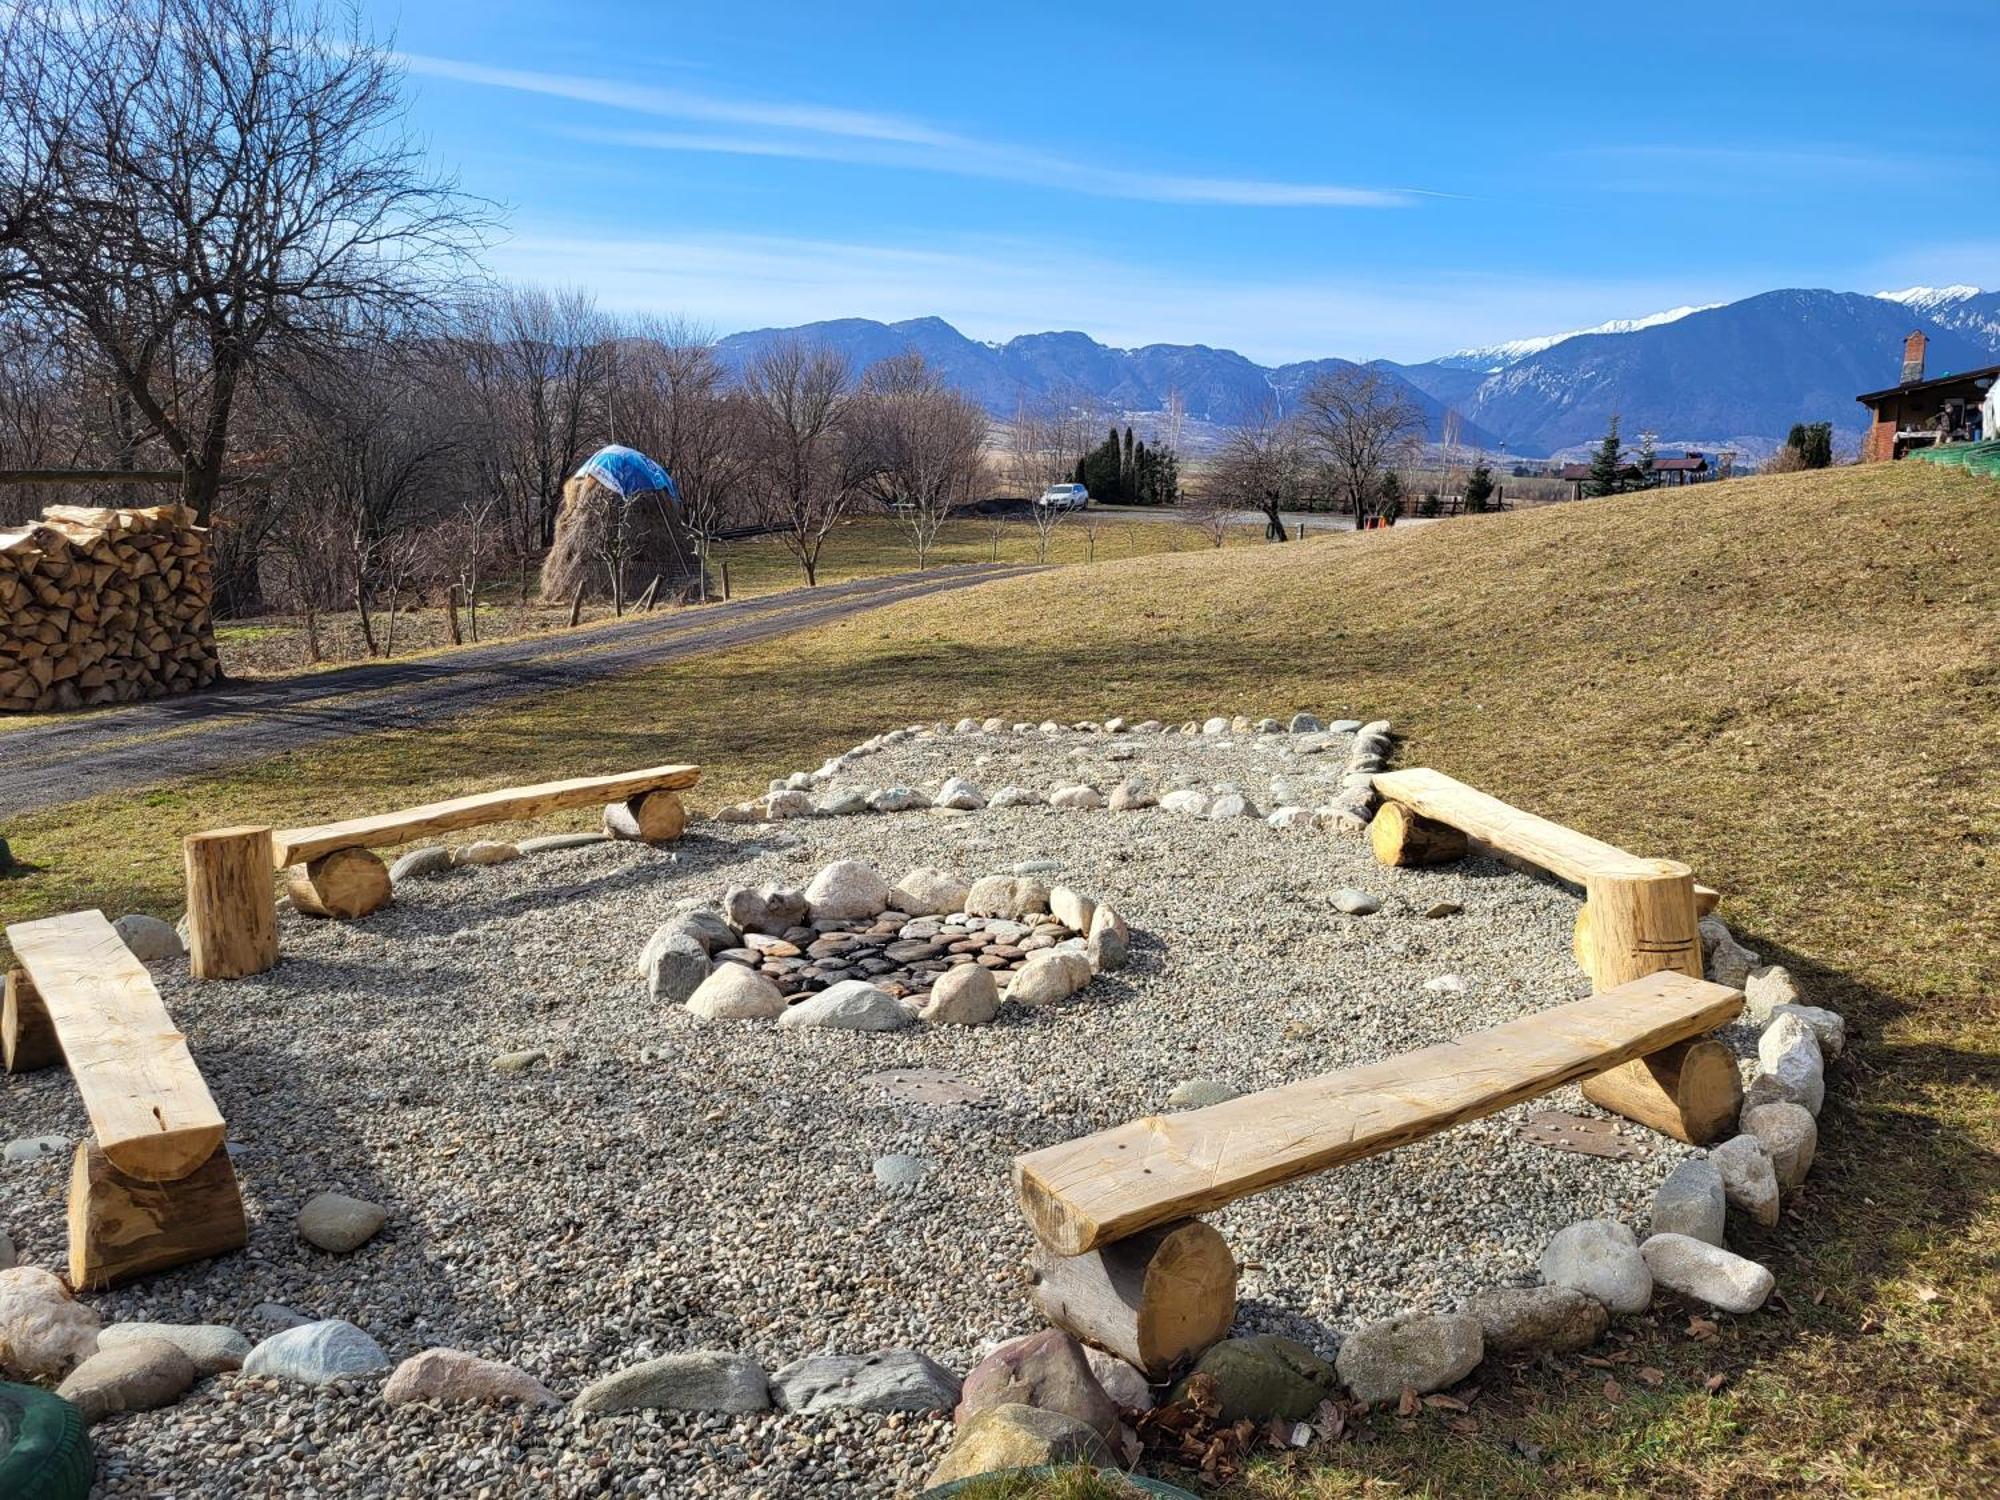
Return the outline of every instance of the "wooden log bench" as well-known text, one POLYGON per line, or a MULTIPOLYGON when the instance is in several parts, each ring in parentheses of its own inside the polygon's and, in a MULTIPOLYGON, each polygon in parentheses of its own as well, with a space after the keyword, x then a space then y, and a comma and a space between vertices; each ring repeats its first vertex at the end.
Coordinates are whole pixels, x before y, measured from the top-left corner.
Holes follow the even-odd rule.
POLYGON ((147 971, 100 912, 95 910, 10 925, 5 931, 23 971, 8 982, 10 1012, 30 995, 61 1054, 42 1061, 66 1063, 82 1097, 94 1137, 79 1144, 73 1164, 68 1212, 70 1282, 77 1290, 104 1288, 141 1274, 242 1248, 247 1236, 240 1195, 224 1141, 224 1121, 147 971))
POLYGON ((189 836, 184 845, 191 973, 202 979, 236 978, 268 971, 279 957, 272 871, 285 872, 293 906, 304 914, 349 919, 367 915, 388 903, 392 895, 386 865, 373 851, 476 826, 532 818, 558 811, 605 802, 604 828, 615 837, 664 842, 678 837, 686 825, 686 809, 677 793, 699 782, 699 766, 667 765, 633 771, 575 778, 484 792, 401 810, 308 827, 274 830, 264 825, 213 830, 189 836))
POLYGON ((1031 1296, 1052 1322, 1158 1376, 1226 1333, 1235 1313, 1235 1278, 1216 1271, 1218 1236, 1195 1217, 1251 1194, 1404 1145, 1710 1032, 1739 1015, 1744 997, 1734 989, 1662 970, 1600 994, 1398 1057, 1289 1084, 1204 1108, 1146 1118, 1015 1158, 1013 1176, 1018 1200, 1039 1242, 1031 1296))
MULTIPOLYGON (((1432 769, 1413 768, 1375 775, 1373 784, 1384 802, 1370 828, 1371 847, 1384 865, 1433 865, 1465 856, 1473 839, 1511 861, 1541 869, 1583 889, 1586 898, 1573 933, 1572 950, 1599 993, 1662 969, 1699 977, 1703 970, 1698 918, 1716 904, 1718 893, 1696 883, 1688 867, 1675 861, 1643 858, 1520 809, 1432 769)), ((1675 1045, 1589 1080, 1582 1087, 1590 1101, 1694 1144, 1706 1144, 1733 1121, 1741 1085, 1729 1050, 1713 1040, 1697 1039, 1675 1045)))

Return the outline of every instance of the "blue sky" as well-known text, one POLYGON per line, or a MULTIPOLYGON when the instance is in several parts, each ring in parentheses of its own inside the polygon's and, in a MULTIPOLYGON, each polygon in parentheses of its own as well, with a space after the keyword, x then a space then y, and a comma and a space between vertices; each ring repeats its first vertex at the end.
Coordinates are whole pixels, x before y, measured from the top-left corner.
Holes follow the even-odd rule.
POLYGON ((517 2, 428 0, 371 11, 409 62, 415 125, 468 189, 505 205, 507 229, 490 258, 503 276, 590 287, 607 307, 687 315, 717 332, 840 316, 942 316, 977 338, 1073 327, 1116 345, 1202 341, 1268 361, 1332 354, 1406 359, 1796 284, 1868 291, 1920 283, 2000 284, 2000 173, 1994 153, 2000 5, 1977 0, 1954 22, 1895 37, 1878 7, 1857 4, 1463 5, 1004 4, 517 2))

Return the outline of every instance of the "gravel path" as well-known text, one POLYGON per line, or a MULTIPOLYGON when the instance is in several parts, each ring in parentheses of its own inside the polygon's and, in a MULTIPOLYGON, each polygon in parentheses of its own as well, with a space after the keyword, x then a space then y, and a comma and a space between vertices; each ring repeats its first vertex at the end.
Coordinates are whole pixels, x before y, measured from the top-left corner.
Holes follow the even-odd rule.
POLYGON ((383 730, 412 728, 521 697, 553 691, 686 655, 750 643, 904 600, 1030 572, 1035 568, 962 564, 629 618, 569 636, 543 634, 411 660, 341 668, 280 679, 226 684, 207 691, 87 714, 50 716, 46 724, 0 731, 0 803, 16 813, 237 764, 327 741, 383 730))
MULTIPOLYGON (((567 1399, 592 1378, 654 1355, 691 1348, 745 1349, 773 1368, 807 1354, 910 1345, 963 1372, 985 1342, 1033 1327, 1020 1271, 1031 1239, 1007 1188, 1011 1156, 1164 1108, 1177 1082, 1210 1077, 1250 1090, 1385 1056, 1578 997, 1587 987, 1567 955, 1574 896, 1483 859, 1433 872, 1380 869, 1361 840, 1166 812, 1072 812, 1036 806, 966 814, 863 815, 763 825, 698 824, 671 852, 596 845, 405 884, 394 907, 354 925, 283 918, 284 963, 253 981, 192 986, 178 962, 156 972, 230 1125, 251 1224, 249 1251, 91 1299, 106 1320, 227 1321, 260 1338, 259 1303, 354 1320, 398 1359, 438 1343, 521 1364, 567 1399), (995 1025, 871 1034, 705 1023, 650 1002, 632 964, 655 924, 736 884, 802 884, 835 857, 868 858, 893 879, 913 864, 940 864, 970 879, 1034 859, 1121 909, 1133 925, 1133 963, 1045 1012, 1006 1007, 995 1025), (389 1228, 350 1258, 310 1250, 291 1228, 300 1203, 329 1188, 385 1204, 389 1228), (863 1075, 906 1066, 947 1069, 982 1095, 975 1105, 903 1103, 863 1075), (883 1153, 911 1153, 934 1169, 914 1195, 884 1196, 869 1169, 883 1153), (1379 914, 1349 918, 1329 898, 1346 885, 1381 897, 1379 914), (522 1047, 547 1049, 547 1063, 504 1077, 491 1058, 522 1047), (1445 973, 1465 979, 1464 994, 1425 988, 1445 973), (1438 901, 1460 902, 1462 915, 1426 919, 1438 901)), ((100 1426, 105 1494, 875 1496, 909 1486, 947 1443, 936 1419, 626 1416, 576 1423, 564 1413, 384 1407, 368 1389, 313 1394, 228 1374, 205 1382, 177 1406, 100 1426)), ((1630 1125, 1645 1159, 1619 1164, 1518 1141, 1517 1119, 1536 1107, 1595 1113, 1568 1089, 1543 1101, 1229 1207, 1212 1218, 1245 1264, 1238 1332, 1281 1331, 1331 1353, 1347 1327, 1406 1308, 1442 1308, 1494 1281, 1528 1282, 1549 1233, 1583 1216, 1641 1218, 1652 1189, 1689 1151, 1630 1125)), ((1298 755, 1293 736, 1037 735, 917 738, 855 760, 833 787, 937 786, 949 773, 1000 786, 1233 784, 1268 811, 1274 775, 1309 807, 1338 785, 1346 737, 1322 755, 1298 755)), ((4 1169, 5 1222, 29 1263, 60 1264, 66 1158, 4 1169)), ((11 1133, 81 1133, 86 1124, 65 1076, 47 1072, 6 1083, 11 1133)))

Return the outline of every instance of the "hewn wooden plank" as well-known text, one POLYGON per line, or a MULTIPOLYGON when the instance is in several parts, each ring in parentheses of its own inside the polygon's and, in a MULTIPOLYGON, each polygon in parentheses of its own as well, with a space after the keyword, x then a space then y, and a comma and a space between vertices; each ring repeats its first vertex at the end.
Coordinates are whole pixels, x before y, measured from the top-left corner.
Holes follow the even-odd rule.
POLYGON ((1059 1254, 1076 1255, 1172 1219, 1191 1216, 1311 1173, 1394 1148, 1710 1031, 1739 1014, 1740 992, 1663 970, 1604 993, 1408 1054, 1265 1091, 1201 1109, 1147 1118, 1016 1158, 1013 1176, 1020 1201, 1041 1242, 1059 1254))
POLYGON ((175 1029, 146 970, 100 912, 94 910, 10 925, 5 929, 18 960, 34 980, 83 1099, 97 1141, 110 1163, 129 1176, 153 1183, 183 1178, 202 1165, 224 1141, 224 1123, 179 1031, 175 1029))
POLYGON ((686 789, 698 783, 701 768, 689 765, 669 765, 615 774, 572 778, 523 787, 506 788, 396 811, 317 826, 276 831, 272 838, 272 862, 276 870, 312 860, 341 848, 392 846, 463 828, 533 817, 553 811, 626 799, 653 791, 686 789))

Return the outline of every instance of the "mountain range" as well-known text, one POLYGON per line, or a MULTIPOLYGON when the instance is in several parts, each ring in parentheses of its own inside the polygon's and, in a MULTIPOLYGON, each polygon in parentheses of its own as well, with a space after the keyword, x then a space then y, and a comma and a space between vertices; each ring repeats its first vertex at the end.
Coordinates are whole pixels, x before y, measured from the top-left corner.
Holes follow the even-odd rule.
MULTIPOLYGON (((1626 434, 1655 433, 1659 447, 1729 448, 1755 459, 1778 445, 1794 422, 1828 420, 1851 439, 1864 425, 1855 394, 1897 383, 1904 337, 1915 328, 1928 335, 1930 375, 2000 362, 2000 293, 1955 286, 1866 294, 1808 289, 1780 289, 1724 304, 1692 307, 1448 354, 1421 363, 1370 362, 1422 409, 1431 439, 1441 436, 1447 409, 1460 413, 1460 440, 1466 447, 1527 457, 1566 456, 1596 441, 1616 413, 1626 434)), ((1026 334, 997 344, 972 340, 938 317, 891 323, 849 318, 732 334, 716 346, 725 365, 739 370, 776 337, 797 336, 842 351, 857 369, 914 348, 952 384, 1003 420, 1023 403, 1069 392, 1117 419, 1153 432, 1172 392, 1185 404, 1188 447, 1199 449, 1270 403, 1286 409, 1322 374, 1355 366, 1334 357, 1266 367, 1230 350, 1170 343, 1115 349, 1075 331, 1026 334)))

